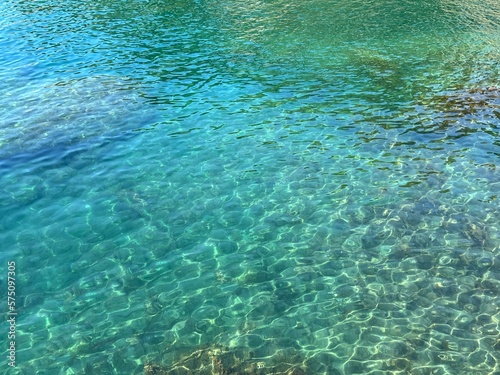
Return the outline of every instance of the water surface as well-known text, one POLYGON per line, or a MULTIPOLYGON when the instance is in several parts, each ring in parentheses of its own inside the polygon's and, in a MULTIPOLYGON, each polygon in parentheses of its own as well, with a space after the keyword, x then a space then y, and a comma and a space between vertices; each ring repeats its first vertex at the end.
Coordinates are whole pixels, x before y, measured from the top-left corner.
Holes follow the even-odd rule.
MULTIPOLYGON (((188 368, 196 373, 313 374, 499 374, 500 215, 497 197, 500 187, 500 108, 499 70, 500 52, 500 5, 495 1, 278 1, 50 1, 24 2, 8 0, 0 4, 0 172, 0 230, 2 274, 9 260, 17 263, 17 368, 15 374, 185 374, 188 368)), ((6 319, 0 325, 7 332, 6 319)))

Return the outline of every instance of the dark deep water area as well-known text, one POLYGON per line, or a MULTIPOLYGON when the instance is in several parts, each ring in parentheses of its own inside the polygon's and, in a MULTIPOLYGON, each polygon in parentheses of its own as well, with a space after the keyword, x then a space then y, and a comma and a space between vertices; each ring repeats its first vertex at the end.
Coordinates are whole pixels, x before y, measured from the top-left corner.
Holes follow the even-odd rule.
POLYGON ((415 375, 500 375, 500 2, 491 0, 260 0, 157 0, 31 1, 5 0, 0 3, 0 262, 1 312, 2 373, 29 375, 152 374, 415 375), (8 365, 9 347, 8 262, 15 262, 15 369, 8 365))

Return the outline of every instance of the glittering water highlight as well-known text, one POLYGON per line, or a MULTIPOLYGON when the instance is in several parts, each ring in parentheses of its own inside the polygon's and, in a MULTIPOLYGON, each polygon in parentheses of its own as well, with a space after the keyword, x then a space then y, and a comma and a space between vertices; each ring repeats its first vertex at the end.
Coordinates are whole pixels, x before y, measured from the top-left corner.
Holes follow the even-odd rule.
MULTIPOLYGON (((0 229, 2 278, 10 260, 17 263, 16 369, 6 372, 26 374, 475 374, 500 374, 500 262, 499 161, 500 90, 499 86, 500 6, 494 1, 392 1, 388 2, 332 1, 164 1, 22 2, 9 0, 0 4, 0 82, 0 229)), ((1 332, 8 332, 8 321, 0 322, 1 332)))

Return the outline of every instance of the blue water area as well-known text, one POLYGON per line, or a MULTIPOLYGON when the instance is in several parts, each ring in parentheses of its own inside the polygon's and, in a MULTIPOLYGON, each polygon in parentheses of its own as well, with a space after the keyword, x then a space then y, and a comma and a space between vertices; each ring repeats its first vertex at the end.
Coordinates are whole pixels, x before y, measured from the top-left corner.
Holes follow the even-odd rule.
POLYGON ((500 375, 500 101, 500 3, 495 0, 396 0, 382 1, 336 0, 157 0, 31 1, 5 0, 0 3, 0 281, 2 291, 0 333, 6 354, 9 346, 7 262, 15 262, 15 369, 2 355, 1 374, 137 374, 438 375, 500 375))

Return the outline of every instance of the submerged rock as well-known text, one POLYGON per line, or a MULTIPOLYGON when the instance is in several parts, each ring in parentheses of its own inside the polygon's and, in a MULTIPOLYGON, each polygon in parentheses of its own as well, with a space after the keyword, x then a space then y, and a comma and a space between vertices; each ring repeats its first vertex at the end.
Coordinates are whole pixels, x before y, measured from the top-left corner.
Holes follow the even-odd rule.
POLYGON ((489 108, 491 109, 500 107, 500 87, 490 86, 492 87, 480 88, 476 88, 468 90, 457 91, 453 91, 446 94, 438 95, 431 99, 432 105, 444 112, 453 112, 461 116, 476 114, 480 111, 489 108))
POLYGON ((5 109, 8 120, 0 129, 0 154, 6 156, 37 154, 42 150, 88 142, 105 137, 115 138, 122 136, 128 132, 142 128, 146 125, 153 125, 157 118, 156 110, 146 104, 137 86, 131 79, 109 76, 94 76, 81 79, 55 82, 31 83, 17 90, 23 99, 22 103, 14 103, 5 109))
POLYGON ((168 366, 156 363, 146 363, 144 366, 144 375, 186 375, 190 374, 205 375, 225 375, 236 374, 263 375, 267 374, 286 375, 306 375, 309 373, 302 368, 302 359, 297 356, 295 364, 288 361, 293 357, 278 355, 272 359, 272 364, 256 359, 251 358, 253 353, 250 349, 236 348, 228 348, 217 345, 211 345, 194 350, 183 355, 173 363, 168 366))

